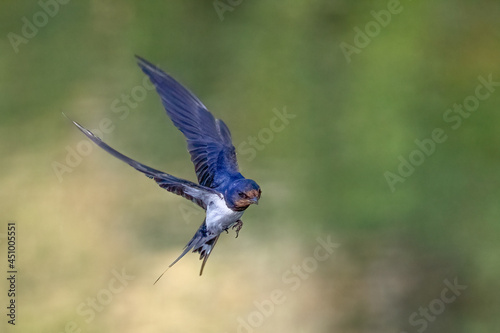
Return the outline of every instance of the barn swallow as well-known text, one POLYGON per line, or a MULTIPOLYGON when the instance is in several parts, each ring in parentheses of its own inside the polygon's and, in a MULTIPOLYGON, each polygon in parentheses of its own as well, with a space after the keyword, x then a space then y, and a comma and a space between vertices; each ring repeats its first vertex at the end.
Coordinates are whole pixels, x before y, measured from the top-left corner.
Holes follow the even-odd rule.
MULTIPOLYGON (((253 180, 245 178, 239 171, 236 156, 229 129, 223 121, 214 117, 197 97, 170 76, 157 67, 138 56, 138 64, 142 70, 150 79, 160 97, 167 114, 179 130, 184 134, 198 180, 198 184, 171 175, 144 165, 122 154, 109 146, 91 132, 76 122, 72 121, 91 141, 115 157, 123 161, 155 181, 160 187, 194 202, 206 211, 206 217, 192 239, 188 242, 180 256, 168 266, 167 270, 180 260, 189 250, 200 254, 200 260, 203 259, 200 271, 202 276, 204 267, 221 233, 231 228, 236 228, 236 238, 243 224, 241 218, 245 210, 252 204, 257 204, 261 196, 261 190, 258 184, 253 180)), ((157 282, 166 271, 155 281, 157 282)))

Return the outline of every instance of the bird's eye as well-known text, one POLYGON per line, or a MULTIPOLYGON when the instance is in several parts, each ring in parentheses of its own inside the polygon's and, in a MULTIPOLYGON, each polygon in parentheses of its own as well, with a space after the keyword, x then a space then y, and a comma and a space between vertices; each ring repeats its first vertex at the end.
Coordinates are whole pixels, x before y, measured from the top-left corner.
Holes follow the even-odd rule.
POLYGON ((239 194, 240 198, 247 198, 247 195, 245 193, 241 192, 239 194))

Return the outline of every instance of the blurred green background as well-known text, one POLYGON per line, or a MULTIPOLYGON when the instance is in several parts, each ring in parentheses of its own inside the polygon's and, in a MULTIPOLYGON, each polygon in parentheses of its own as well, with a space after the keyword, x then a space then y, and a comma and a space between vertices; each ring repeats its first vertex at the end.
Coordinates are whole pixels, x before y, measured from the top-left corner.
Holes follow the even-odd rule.
POLYGON ((500 1, 350 1, 203 1, 164 2, 136 1, 73 1, 55 6, 55 1, 3 1, 0 6, 1 183, 0 262, 6 276, 7 222, 16 221, 19 266, 16 328, 7 324, 7 280, 1 278, 2 327, 23 332, 493 332, 498 329, 500 254, 499 198, 500 86, 481 87, 480 77, 500 83, 500 1), (195 93, 215 115, 231 128, 243 175, 258 181, 263 190, 261 203, 247 210, 239 239, 223 234, 200 279, 198 257, 190 253, 153 286, 154 279, 175 259, 203 219, 203 212, 184 200, 165 191, 132 168, 87 143, 83 135, 62 116, 61 111, 91 129, 108 126, 102 138, 114 148, 146 164, 184 178, 196 180, 184 139, 166 116, 156 93, 147 89, 148 83, 134 61, 137 53, 167 71, 195 93), (338 244, 323 262, 317 259, 318 237, 338 244), (428 143, 435 129, 443 130, 446 142, 428 143), (461 113, 447 110, 465 102, 469 108, 461 113), (429 155, 420 152, 415 140, 426 142, 429 155), (274 118, 286 111, 290 118, 282 123, 274 118), (455 281, 467 289, 449 291, 455 281), (411 157, 417 166, 404 169, 411 157), (393 186, 386 181, 387 172, 392 173, 393 186))

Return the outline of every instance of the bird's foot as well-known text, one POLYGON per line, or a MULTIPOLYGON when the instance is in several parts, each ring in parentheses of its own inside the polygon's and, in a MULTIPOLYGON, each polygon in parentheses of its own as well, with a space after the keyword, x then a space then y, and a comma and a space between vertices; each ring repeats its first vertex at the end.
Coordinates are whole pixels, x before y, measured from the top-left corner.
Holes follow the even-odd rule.
POLYGON ((233 225, 232 229, 235 229, 236 227, 235 233, 236 231, 236 237, 234 238, 238 238, 239 232, 242 229, 243 223, 241 220, 237 220, 235 224, 233 225))

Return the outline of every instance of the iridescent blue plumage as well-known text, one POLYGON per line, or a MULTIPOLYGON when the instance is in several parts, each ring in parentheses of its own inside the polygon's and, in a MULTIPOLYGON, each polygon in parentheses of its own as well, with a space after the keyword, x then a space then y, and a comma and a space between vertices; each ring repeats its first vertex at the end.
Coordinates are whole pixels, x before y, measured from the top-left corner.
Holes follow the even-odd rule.
POLYGON ((235 148, 232 143, 230 131, 223 121, 215 118, 207 109, 200 100, 170 76, 142 58, 137 57, 139 65, 155 86, 168 115, 176 126, 185 136, 198 179, 200 185, 215 188, 223 186, 232 178, 243 178, 238 170, 235 148))
POLYGON ((201 276, 205 264, 222 231, 226 231, 231 227, 237 227, 237 234, 243 223, 240 219, 245 209, 252 204, 257 204, 261 194, 260 186, 253 180, 244 178, 239 171, 237 162, 235 149, 232 143, 230 131, 223 121, 215 118, 201 102, 198 98, 167 74, 142 58, 137 57, 139 66, 148 76, 156 88, 168 115, 178 129, 185 135, 191 159, 194 165, 199 184, 178 178, 171 175, 144 165, 120 153, 109 146, 91 132, 77 123, 73 122, 87 137, 100 147, 112 155, 128 164, 156 181, 160 187, 194 202, 206 210, 206 217, 202 224, 182 253, 169 267, 173 265, 189 251, 198 252, 203 262, 200 273, 201 276))

